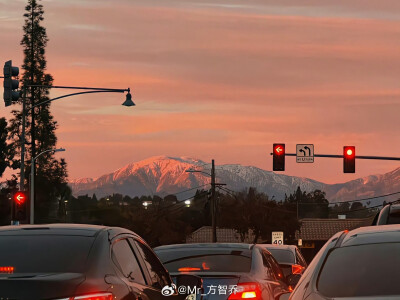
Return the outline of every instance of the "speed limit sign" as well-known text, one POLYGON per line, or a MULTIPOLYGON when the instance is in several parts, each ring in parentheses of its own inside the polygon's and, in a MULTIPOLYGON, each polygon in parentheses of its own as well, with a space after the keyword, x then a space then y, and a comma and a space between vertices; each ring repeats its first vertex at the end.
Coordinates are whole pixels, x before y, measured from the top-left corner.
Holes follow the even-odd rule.
POLYGON ((283 245, 283 232, 272 232, 272 244, 283 245))

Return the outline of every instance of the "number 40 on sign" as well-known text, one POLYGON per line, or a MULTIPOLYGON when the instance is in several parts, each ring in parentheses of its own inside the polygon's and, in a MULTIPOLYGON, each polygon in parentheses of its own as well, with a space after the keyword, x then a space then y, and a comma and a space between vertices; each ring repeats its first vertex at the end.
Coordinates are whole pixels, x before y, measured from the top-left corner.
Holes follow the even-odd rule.
POLYGON ((272 232, 272 244, 283 245, 283 232, 272 232))

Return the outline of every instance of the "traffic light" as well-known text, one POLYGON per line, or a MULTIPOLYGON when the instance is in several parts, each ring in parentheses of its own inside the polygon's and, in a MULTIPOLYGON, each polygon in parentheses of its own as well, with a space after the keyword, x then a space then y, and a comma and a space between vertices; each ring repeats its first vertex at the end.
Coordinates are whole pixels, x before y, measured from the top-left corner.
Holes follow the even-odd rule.
POLYGON ((273 171, 284 171, 285 169, 285 144, 273 144, 273 171))
POLYGON ((12 60, 5 62, 3 71, 4 79, 3 85, 4 87, 4 92, 3 97, 5 104, 6 107, 11 105, 13 100, 14 101, 15 101, 19 99, 19 92, 15 90, 17 90, 19 86, 19 81, 12 78, 19 75, 19 68, 17 67, 12 66, 12 60))
POLYGON ((22 221, 27 221, 28 212, 27 214, 28 200, 27 193, 24 191, 19 191, 15 193, 13 198, 14 208, 13 213, 14 211, 13 220, 22 221))
POLYGON ((355 173, 355 146, 344 146, 343 159, 343 172, 346 173, 355 173))

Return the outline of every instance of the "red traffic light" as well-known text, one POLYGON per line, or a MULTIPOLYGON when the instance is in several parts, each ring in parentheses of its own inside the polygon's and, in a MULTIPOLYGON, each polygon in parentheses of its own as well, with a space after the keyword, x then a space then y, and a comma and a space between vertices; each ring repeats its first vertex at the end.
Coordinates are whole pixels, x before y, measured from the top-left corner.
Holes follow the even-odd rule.
POLYGON ((25 203, 27 198, 24 192, 18 191, 20 192, 15 193, 14 196, 14 201, 17 205, 21 205, 25 203))
POLYGON ((273 171, 284 171, 285 169, 285 144, 273 144, 273 171))
POLYGON ((345 156, 350 158, 355 156, 355 147, 353 146, 348 146, 344 147, 344 154, 345 156))
POLYGON ((274 154, 276 155, 280 155, 285 154, 285 145, 283 144, 275 144, 274 147, 274 154))
POLYGON ((343 172, 346 173, 355 173, 355 146, 344 146, 343 151, 343 158, 344 158, 343 163, 344 169, 343 167, 343 172))

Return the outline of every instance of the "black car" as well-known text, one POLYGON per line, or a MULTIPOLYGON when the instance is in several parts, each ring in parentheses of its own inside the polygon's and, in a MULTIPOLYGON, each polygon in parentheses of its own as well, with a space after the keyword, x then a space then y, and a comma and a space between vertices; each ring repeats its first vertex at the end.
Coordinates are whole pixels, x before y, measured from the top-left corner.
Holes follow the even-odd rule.
POLYGON ((279 264, 285 276, 288 280, 289 284, 294 287, 297 283, 301 276, 307 268, 307 264, 301 253, 298 248, 294 245, 286 245, 264 244, 257 244, 270 252, 279 264))
POLYGON ((237 300, 246 298, 257 300, 278 299, 281 294, 289 292, 289 287, 281 269, 276 261, 268 251, 256 245, 242 244, 215 243, 213 244, 181 244, 157 247, 154 250, 170 273, 173 278, 180 274, 195 274, 203 279, 203 300, 210 300, 221 299, 237 300))
POLYGON ((28 299, 37 300, 41 299, 78 300, 116 300, 120 299, 145 300, 166 300, 161 293, 162 288, 173 285, 170 276, 157 257, 144 240, 134 233, 125 229, 99 226, 81 225, 59 225, 7 226, 0 228, 0 299, 28 299))
POLYGON ((386 204, 380 211, 376 216, 374 220, 372 225, 379 225, 396 224, 400 224, 400 204, 386 204))
POLYGON ((400 299, 400 225, 385 225, 383 226, 376 226, 362 227, 349 232, 345 231, 338 233, 331 238, 318 253, 306 270, 289 299, 294 300, 355 299, 400 299))

